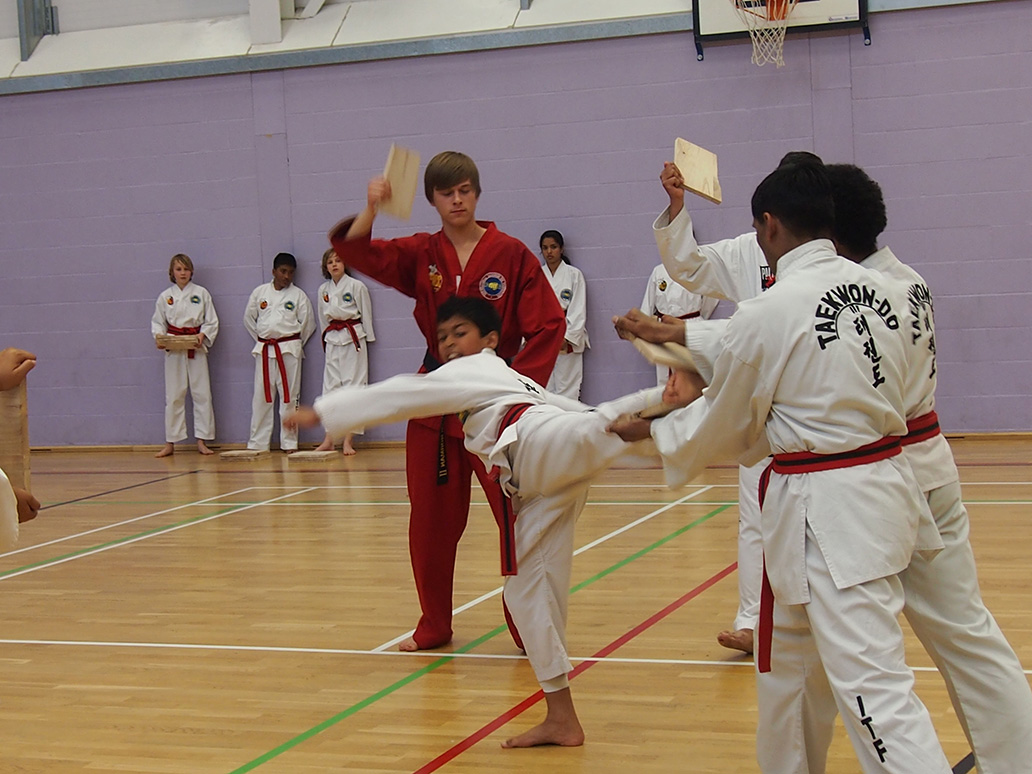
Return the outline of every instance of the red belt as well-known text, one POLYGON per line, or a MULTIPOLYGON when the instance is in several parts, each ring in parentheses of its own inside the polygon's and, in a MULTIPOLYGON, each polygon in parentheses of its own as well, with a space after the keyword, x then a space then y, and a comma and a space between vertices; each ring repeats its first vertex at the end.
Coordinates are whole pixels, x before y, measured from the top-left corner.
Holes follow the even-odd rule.
POLYGON ((355 328, 362 323, 361 318, 345 319, 331 319, 328 325, 322 334, 322 343, 324 351, 326 347, 326 337, 329 331, 337 331, 347 329, 350 334, 356 349, 356 351, 361 349, 360 341, 355 328))
MULTIPOLYGON (((510 498, 503 493, 503 502, 502 514, 496 515, 500 536, 501 564, 503 576, 517 575, 517 563, 514 526, 517 514, 512 511, 510 498)), ((510 407, 503 416, 496 435, 500 438, 505 429, 516 423, 519 419, 533 404, 521 403, 510 407)), ((491 472, 491 477, 497 480, 499 472, 496 466, 491 472)))
POLYGON ((283 399, 284 405, 290 402, 289 386, 283 356, 279 344, 286 341, 300 340, 300 334, 294 334, 279 338, 266 338, 258 337, 258 341, 264 344, 262 351, 264 388, 266 403, 272 403, 272 392, 270 380, 268 361, 268 355, 270 347, 273 349, 281 379, 283 399))
MULTIPOLYGON (((201 331, 201 326, 186 327, 182 328, 171 325, 167 325, 167 333, 173 335, 198 335, 201 331)), ((193 359, 195 355, 195 349, 190 349, 187 356, 189 359, 193 359)))
POLYGON ((941 430, 936 412, 934 410, 907 422, 907 426, 908 434, 901 439, 902 446, 907 446, 927 440, 940 434, 941 430))
MULTIPOLYGON (((759 486, 759 503, 762 508, 772 471, 787 475, 824 471, 868 464, 895 456, 901 452, 901 439, 897 436, 888 436, 878 441, 847 452, 825 455, 808 452, 800 452, 774 455, 773 460, 761 476, 759 486)), ((764 559, 763 574, 757 635, 758 647, 756 656, 758 671, 762 673, 771 671, 771 647, 774 597, 767 573, 764 559)))

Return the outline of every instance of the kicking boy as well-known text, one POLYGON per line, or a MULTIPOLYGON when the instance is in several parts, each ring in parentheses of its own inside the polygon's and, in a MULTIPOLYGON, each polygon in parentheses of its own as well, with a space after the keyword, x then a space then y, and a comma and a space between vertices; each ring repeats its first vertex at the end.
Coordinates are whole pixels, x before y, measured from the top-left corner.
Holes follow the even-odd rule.
POLYGON ((301 366, 304 345, 315 330, 315 318, 307 294, 292 283, 297 266, 295 256, 288 253, 280 253, 274 258, 271 282, 261 285, 252 292, 245 308, 244 325, 256 343, 251 353, 255 356, 255 378, 248 449, 268 451, 270 447, 273 425, 273 400, 276 393, 280 395, 280 448, 288 452, 296 451, 298 446, 297 431, 282 421, 289 412, 284 407, 297 408, 301 386, 301 366))
MULTIPOLYGON (((427 346, 421 371, 432 371, 443 361, 438 352, 436 311, 443 301, 454 295, 484 298, 492 304, 503 322, 497 354, 511 362, 514 369, 541 385, 546 384, 564 340, 564 314, 536 258, 520 241, 501 232, 494 223, 475 220, 481 189, 478 169, 471 158, 459 152, 440 152, 428 163, 424 175, 424 194, 441 218, 441 231, 388 240, 371 240, 371 230, 380 203, 392 197, 389 183, 382 177, 372 179, 367 186, 367 205, 362 212, 335 225, 328 234, 334 249, 346 265, 415 299, 413 315, 427 346)), ((406 479, 410 503, 409 542, 413 574, 422 614, 413 634, 398 645, 404 651, 437 648, 452 639, 452 594, 457 547, 469 517, 471 476, 475 473, 497 520, 500 516, 504 498, 477 458, 463 447, 463 432, 456 416, 421 417, 408 423, 406 434, 406 479)))
POLYGON ((503 747, 526 747, 545 744, 577 746, 585 739, 570 694, 568 675, 572 668, 567 654, 565 633, 573 547, 574 524, 584 506, 592 479, 626 453, 643 450, 605 432, 608 423, 621 415, 671 401, 683 406, 701 394, 701 379, 684 376, 683 394, 653 388, 594 408, 544 390, 532 380, 508 367, 495 351, 500 338, 500 321, 493 305, 483 299, 452 297, 437 310, 437 343, 443 366, 425 375, 401 375, 367 387, 342 388, 317 399, 314 408, 301 408, 289 422, 308 428, 321 422, 333 436, 341 437, 354 427, 459 412, 467 448, 489 467, 509 496, 502 522, 503 564, 516 571, 505 578, 505 600, 522 637, 528 657, 545 694, 547 708, 545 722, 505 742, 503 747))

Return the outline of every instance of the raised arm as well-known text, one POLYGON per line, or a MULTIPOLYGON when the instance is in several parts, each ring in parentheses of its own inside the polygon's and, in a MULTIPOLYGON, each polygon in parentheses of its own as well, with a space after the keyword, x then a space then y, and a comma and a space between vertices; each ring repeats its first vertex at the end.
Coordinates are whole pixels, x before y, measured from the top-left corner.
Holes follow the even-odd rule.
POLYGON ((760 267, 767 264, 752 232, 734 238, 701 246, 696 241, 690 216, 683 206, 683 191, 680 192, 680 206, 674 206, 675 196, 672 191, 666 164, 661 178, 664 188, 671 197, 671 206, 658 216, 653 226, 654 235, 662 262, 672 279, 691 291, 708 297, 728 299, 736 303, 756 295, 749 278, 759 276, 760 267))

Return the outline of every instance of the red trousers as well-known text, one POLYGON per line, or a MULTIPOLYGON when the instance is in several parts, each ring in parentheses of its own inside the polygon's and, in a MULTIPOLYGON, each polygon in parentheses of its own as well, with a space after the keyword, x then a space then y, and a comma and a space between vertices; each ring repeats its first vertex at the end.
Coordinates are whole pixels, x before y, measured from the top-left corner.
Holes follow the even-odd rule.
MULTIPOLYGON (((406 477, 410 502, 409 545, 414 578, 422 614, 414 634, 415 641, 422 650, 447 644, 452 638, 452 595, 457 546, 467 523, 471 498, 471 478, 475 473, 496 516, 502 512, 504 495, 498 483, 490 478, 482 462, 465 448, 463 439, 445 436, 444 445, 447 463, 447 482, 440 482, 438 474, 440 439, 439 428, 409 421, 406 436, 406 477)), ((523 646, 510 621, 510 630, 518 646, 523 646)))

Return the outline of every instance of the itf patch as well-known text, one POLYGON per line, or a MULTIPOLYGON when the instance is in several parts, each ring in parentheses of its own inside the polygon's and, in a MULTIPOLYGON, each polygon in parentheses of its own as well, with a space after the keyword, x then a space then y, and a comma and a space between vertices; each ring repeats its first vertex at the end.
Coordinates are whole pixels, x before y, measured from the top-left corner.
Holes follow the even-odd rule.
POLYGON ((560 294, 560 299, 568 304, 572 299, 572 289, 563 289, 560 294))
POLYGON ((479 284, 479 289, 483 297, 489 300, 498 300, 503 297, 506 291, 507 287, 505 279, 502 275, 496 272, 490 272, 482 277, 479 284))

